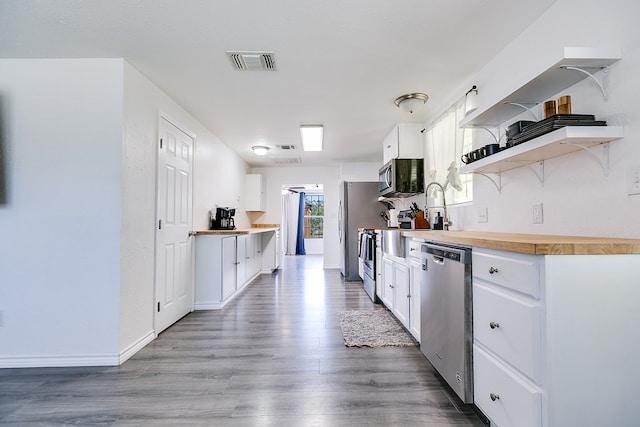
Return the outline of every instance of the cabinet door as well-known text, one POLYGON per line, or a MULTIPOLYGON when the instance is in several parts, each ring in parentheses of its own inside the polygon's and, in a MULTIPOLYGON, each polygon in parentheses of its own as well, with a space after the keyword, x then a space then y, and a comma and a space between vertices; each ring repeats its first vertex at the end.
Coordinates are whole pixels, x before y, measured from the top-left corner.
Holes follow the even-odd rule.
POLYGON ((247 279, 247 261, 246 257, 247 235, 237 236, 237 258, 236 262, 237 278, 237 283, 240 288, 246 283, 247 279))
POLYGON ((390 133, 386 136, 383 142, 383 164, 385 164, 391 160, 398 157, 398 126, 394 126, 390 133))
POLYGON ((398 151, 397 158, 403 158, 407 159, 416 158, 424 158, 424 135, 422 132, 423 126, 418 123, 404 123, 398 125, 398 143, 397 141, 398 151))
POLYGON ((381 299, 383 303, 388 309, 393 311, 394 302, 393 299, 394 291, 393 293, 394 282, 394 265, 393 261, 387 258, 383 257, 382 268, 382 280, 381 295, 381 299))
POLYGON ((412 259, 410 263, 411 272, 410 283, 410 291, 409 322, 409 330, 416 340, 420 341, 420 281, 422 270, 422 265, 420 260, 412 259))
POLYGON ((236 258, 236 237, 228 237, 222 239, 222 301, 235 293, 236 289, 237 278, 236 265, 237 267, 236 258))
POLYGON ((393 312, 398 320, 406 327, 409 328, 409 305, 410 295, 409 291, 410 287, 410 274, 408 266, 398 263, 394 263, 394 285, 393 290, 395 294, 394 299, 394 307, 393 312))
POLYGON ((249 243, 248 248, 249 266, 249 270, 248 278, 252 278, 258 273, 260 269, 261 259, 261 253, 262 255, 260 240, 260 234, 250 234, 248 241, 249 243))
POLYGON ((383 298, 384 289, 382 275, 382 251, 378 249, 376 251, 375 265, 376 275, 375 282, 376 280, 376 294, 381 302, 383 298))
POLYGON ((260 174, 248 174, 245 178, 245 196, 246 200, 245 209, 247 211, 265 211, 265 182, 263 176, 260 174))

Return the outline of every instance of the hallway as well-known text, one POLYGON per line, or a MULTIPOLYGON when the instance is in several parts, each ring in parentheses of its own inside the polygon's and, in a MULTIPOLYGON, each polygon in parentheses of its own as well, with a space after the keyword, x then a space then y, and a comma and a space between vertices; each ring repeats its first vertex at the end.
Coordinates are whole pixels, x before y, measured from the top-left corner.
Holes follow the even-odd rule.
POLYGON ((417 347, 351 348, 344 347, 337 312, 349 309, 371 309, 375 307, 364 292, 360 282, 343 283, 338 270, 322 270, 322 256, 287 256, 282 270, 270 275, 261 275, 234 301, 221 310, 193 312, 172 326, 120 367, 0 369, 0 425, 48 425, 57 424, 104 425, 327 426, 360 425, 483 426, 470 408, 461 409, 459 402, 443 385, 417 347))

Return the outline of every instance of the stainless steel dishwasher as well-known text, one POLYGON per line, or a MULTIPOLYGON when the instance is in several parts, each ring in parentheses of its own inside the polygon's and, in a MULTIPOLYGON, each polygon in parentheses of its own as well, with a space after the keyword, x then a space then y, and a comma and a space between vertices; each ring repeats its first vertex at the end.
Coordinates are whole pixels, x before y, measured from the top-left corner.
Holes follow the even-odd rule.
POLYGON ((421 351, 438 372, 443 377, 464 403, 473 403, 472 340, 472 299, 471 276, 471 248, 427 243, 421 246, 422 273, 420 286, 421 304, 421 351))

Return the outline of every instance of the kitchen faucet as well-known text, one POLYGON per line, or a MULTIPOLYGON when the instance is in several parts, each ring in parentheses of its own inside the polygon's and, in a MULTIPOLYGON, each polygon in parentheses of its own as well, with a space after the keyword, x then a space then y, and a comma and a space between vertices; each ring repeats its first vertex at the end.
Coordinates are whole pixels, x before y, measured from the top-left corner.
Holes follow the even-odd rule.
POLYGON ((444 214, 443 223, 443 230, 449 230, 449 226, 453 223, 449 220, 447 210, 445 191, 442 185, 435 181, 433 181, 426 186, 425 193, 425 202, 428 198, 428 191, 431 186, 434 185, 438 187, 442 193, 443 205, 444 214))

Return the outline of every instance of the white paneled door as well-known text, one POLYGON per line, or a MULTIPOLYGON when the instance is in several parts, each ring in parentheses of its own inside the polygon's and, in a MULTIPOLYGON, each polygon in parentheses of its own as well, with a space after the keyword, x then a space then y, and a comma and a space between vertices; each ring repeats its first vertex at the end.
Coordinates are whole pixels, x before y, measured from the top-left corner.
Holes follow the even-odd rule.
POLYGON ((192 178, 193 138, 165 119, 161 117, 158 150, 158 200, 156 236, 155 331, 159 333, 188 313, 193 310, 193 287, 191 265, 192 247, 190 233, 192 229, 192 178))

